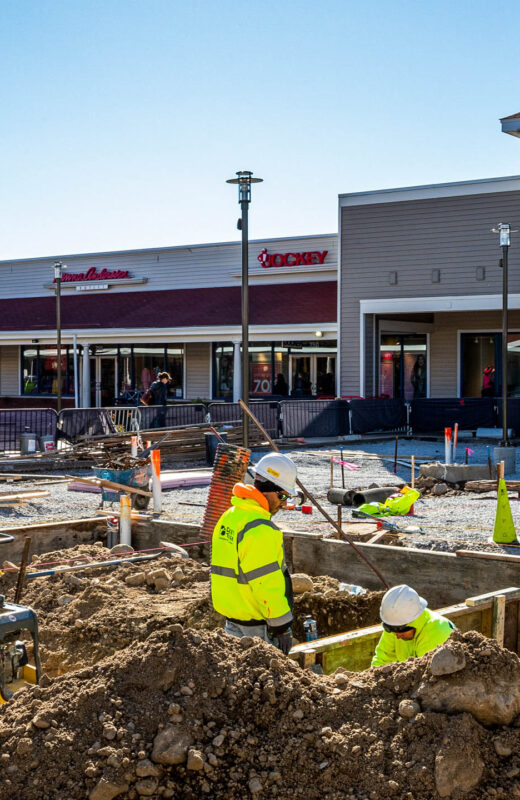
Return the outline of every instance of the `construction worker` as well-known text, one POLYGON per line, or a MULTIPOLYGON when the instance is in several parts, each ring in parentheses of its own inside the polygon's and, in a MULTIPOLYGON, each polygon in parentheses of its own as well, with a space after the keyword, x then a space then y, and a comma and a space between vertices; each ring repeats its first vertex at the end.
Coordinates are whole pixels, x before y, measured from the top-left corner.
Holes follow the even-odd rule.
POLYGON ((427 608, 427 601, 412 588, 406 585, 397 585, 388 590, 383 597, 380 608, 380 617, 382 621, 383 632, 378 643, 370 666, 375 666, 404 661, 411 657, 420 657, 436 648, 448 639, 455 627, 451 621, 427 608))
POLYGON ((283 534, 271 518, 286 505, 287 499, 295 494, 296 467, 289 457, 278 453, 271 453, 261 458, 256 466, 254 485, 235 484, 231 501, 232 505, 220 518, 215 527, 212 540, 211 575, 211 595, 214 609, 226 618, 225 632, 238 637, 256 636, 279 647, 287 655, 292 645, 291 623, 293 618, 293 596, 291 579, 284 560, 283 534))

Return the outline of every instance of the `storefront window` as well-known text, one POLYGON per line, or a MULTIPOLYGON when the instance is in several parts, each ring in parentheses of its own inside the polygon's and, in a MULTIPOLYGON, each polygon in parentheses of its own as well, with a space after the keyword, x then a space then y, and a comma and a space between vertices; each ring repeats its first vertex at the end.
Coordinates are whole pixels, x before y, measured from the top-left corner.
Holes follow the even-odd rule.
MULTIPOLYGON (((47 395, 56 395, 58 390, 57 381, 57 347, 38 346, 29 348, 22 348, 21 358, 22 366, 22 394, 47 395)), ((65 396, 74 394, 74 371, 73 350, 72 346, 63 346, 61 350, 61 361, 62 381, 61 394, 65 396)))
POLYGON ((408 400, 427 396, 427 340, 426 335, 390 335, 382 334, 380 348, 379 390, 380 396, 408 400))
POLYGON ((233 396, 233 378, 234 374, 233 359, 233 344, 216 344, 214 347, 214 368, 213 372, 214 380, 214 387, 213 396, 217 399, 232 400, 233 396))
MULTIPOLYGON (((478 397, 483 396, 498 397, 502 395, 502 334, 492 332, 483 334, 474 333, 461 335, 461 393, 463 397, 478 397)), ((520 333, 509 333, 507 349, 508 353, 507 376, 508 387, 507 392, 509 397, 520 397, 520 333)))
MULTIPOLYGON (((312 341, 271 343, 267 342, 258 342, 250 343, 249 352, 250 374, 250 396, 258 399, 289 396, 299 398, 322 397, 334 397, 336 385, 336 366, 337 344, 336 340, 326 341, 312 341)), ((215 344, 213 368, 215 399, 231 400, 233 396, 233 344, 215 344)))
POLYGON ((182 346, 174 346, 168 345, 166 352, 166 370, 172 377, 172 382, 171 393, 175 396, 181 398, 183 395, 183 375, 184 355, 182 346))

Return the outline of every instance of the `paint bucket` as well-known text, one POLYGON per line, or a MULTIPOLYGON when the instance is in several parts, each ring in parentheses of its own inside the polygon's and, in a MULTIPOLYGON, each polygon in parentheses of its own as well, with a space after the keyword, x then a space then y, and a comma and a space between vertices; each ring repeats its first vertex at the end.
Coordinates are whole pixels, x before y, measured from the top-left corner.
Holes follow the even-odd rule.
POLYGON ((37 450, 37 436, 35 433, 25 432, 20 435, 20 451, 21 455, 28 455, 35 454, 37 450))
POLYGON ((39 436, 39 447, 42 452, 54 452, 56 448, 55 447, 54 436, 47 434, 39 436))

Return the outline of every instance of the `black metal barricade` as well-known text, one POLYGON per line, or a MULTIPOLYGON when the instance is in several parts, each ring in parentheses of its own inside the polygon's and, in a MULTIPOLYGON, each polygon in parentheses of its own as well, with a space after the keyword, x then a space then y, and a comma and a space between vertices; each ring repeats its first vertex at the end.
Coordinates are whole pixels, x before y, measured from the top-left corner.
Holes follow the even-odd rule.
POLYGON ((58 437, 63 439, 70 443, 73 443, 85 437, 109 435, 113 434, 117 432, 109 410, 104 408, 82 408, 80 409, 63 409, 58 416, 58 437))
POLYGON ((348 421, 348 411, 349 403, 344 400, 294 400, 280 402, 280 416, 281 432, 283 437, 333 437, 347 434, 349 430, 348 421))
MULTIPOLYGON (((507 405, 507 423, 508 429, 512 429, 514 436, 520 436, 520 397, 518 398, 508 398, 507 405)), ((503 411, 502 398, 496 398, 495 403, 497 412, 496 416, 497 420, 497 425, 499 428, 503 427, 503 411)))
POLYGON ((40 408, 42 409, 0 409, 0 452, 20 451, 20 435, 27 432, 34 434, 38 437, 43 436, 52 436, 55 443, 58 418, 56 411, 52 409, 40 408))
MULTIPOLYGON (((254 401, 250 402, 249 407, 271 437, 277 438, 279 434, 279 414, 280 402, 267 400, 265 401, 254 401)), ((211 403, 208 408, 211 424, 232 424, 237 425, 242 424, 242 409, 238 403, 211 403)), ((256 426, 250 420, 249 431, 256 432, 256 426)))
POLYGON ((199 424, 204 423, 206 415, 206 407, 203 403, 195 404, 184 404, 161 406, 145 406, 141 404, 139 408, 140 414, 140 429, 144 430, 156 428, 172 428, 186 425, 199 424))
POLYGON ((401 399, 385 399, 375 398, 373 399, 351 399, 350 404, 350 410, 351 434, 360 434, 380 432, 406 432, 407 424, 407 414, 406 405, 401 399))
POLYGON ((417 399, 411 401, 411 411, 410 422, 413 433, 435 433, 442 432, 445 427, 452 427, 456 422, 462 430, 473 430, 479 427, 492 427, 496 426, 495 403, 493 398, 483 397, 485 398, 439 398, 417 399))

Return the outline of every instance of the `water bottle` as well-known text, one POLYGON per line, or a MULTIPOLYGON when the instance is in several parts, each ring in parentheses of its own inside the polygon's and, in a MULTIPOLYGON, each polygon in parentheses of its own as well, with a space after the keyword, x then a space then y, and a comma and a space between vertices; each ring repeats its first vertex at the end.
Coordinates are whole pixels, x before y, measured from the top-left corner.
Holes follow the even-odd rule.
POLYGON ((307 615, 304 620, 303 627, 305 641, 312 641, 318 639, 318 633, 317 624, 316 620, 309 615, 307 615))

